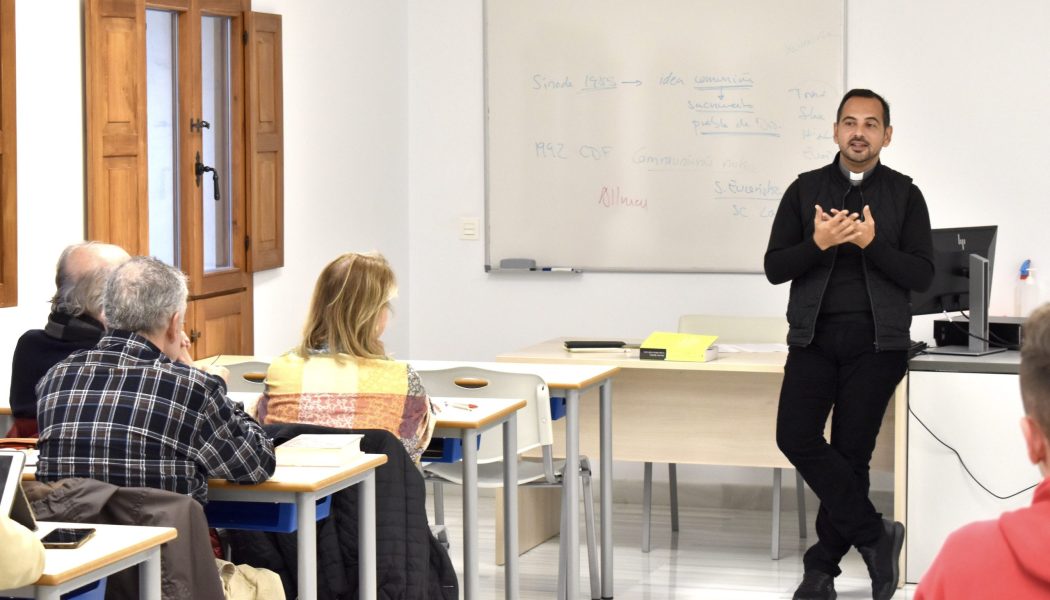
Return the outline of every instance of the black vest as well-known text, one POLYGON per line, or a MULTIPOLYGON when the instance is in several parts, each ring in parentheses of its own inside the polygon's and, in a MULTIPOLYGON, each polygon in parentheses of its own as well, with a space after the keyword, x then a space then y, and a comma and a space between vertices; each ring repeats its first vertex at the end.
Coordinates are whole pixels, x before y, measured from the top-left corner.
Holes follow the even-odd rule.
MULTIPOLYGON (((874 320, 876 350, 900 350, 909 348, 911 316, 909 291, 888 279, 862 256, 862 264, 874 320)), ((865 204, 869 205, 876 224, 876 237, 894 248, 899 248, 904 216, 911 196, 912 179, 879 163, 860 186, 865 204)), ((788 344, 806 347, 813 339, 822 300, 838 251, 834 248, 824 253, 819 264, 792 281, 787 312, 789 325, 788 344)), ((798 177, 800 212, 805 231, 804 237, 812 237, 816 203, 824 207, 838 206, 851 185, 834 162, 822 168, 802 174, 798 177)))

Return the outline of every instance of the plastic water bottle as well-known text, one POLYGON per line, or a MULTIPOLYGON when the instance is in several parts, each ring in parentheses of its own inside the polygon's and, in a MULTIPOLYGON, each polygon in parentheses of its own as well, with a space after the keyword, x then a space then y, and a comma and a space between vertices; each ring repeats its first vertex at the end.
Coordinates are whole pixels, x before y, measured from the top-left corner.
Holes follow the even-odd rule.
POLYGON ((1017 316, 1027 318, 1031 313, 1039 304, 1039 290, 1035 275, 1036 270, 1031 267, 1031 261, 1026 259, 1022 264, 1020 268, 1019 276, 1015 290, 1015 311, 1017 316))

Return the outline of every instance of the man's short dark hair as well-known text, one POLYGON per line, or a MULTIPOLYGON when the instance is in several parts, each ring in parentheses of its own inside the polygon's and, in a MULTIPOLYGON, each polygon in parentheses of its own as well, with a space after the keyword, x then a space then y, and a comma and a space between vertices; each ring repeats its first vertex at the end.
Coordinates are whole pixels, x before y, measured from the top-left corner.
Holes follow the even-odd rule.
POLYGON ((846 103, 849 99, 854 97, 871 98, 877 99, 881 103, 883 110, 883 127, 890 127, 890 108, 888 103, 883 97, 869 89, 854 88, 847 92, 842 99, 838 107, 836 117, 836 122, 841 120, 843 108, 846 103))

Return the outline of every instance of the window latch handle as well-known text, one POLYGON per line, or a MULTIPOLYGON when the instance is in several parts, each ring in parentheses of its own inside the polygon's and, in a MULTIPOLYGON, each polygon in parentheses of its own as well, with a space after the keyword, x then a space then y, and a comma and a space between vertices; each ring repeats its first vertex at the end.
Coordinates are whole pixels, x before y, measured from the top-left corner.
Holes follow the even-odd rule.
POLYGON ((206 172, 211 172, 213 179, 214 200, 217 201, 221 200, 220 193, 219 175, 217 170, 212 167, 203 164, 200 157, 200 153, 197 151, 195 158, 195 166, 194 164, 195 178, 197 187, 200 187, 202 175, 206 172))

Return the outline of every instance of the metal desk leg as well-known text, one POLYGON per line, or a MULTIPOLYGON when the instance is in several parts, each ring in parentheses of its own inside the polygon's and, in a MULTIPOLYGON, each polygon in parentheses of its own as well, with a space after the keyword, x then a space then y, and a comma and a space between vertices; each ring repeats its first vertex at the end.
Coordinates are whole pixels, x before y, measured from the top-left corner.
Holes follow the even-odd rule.
POLYGON ((563 531, 562 535, 566 541, 566 558, 565 563, 567 591, 566 598, 571 599, 579 597, 580 574, 579 569, 579 498, 580 494, 579 461, 579 390, 573 389, 567 395, 566 418, 566 463, 563 478, 563 492, 565 496, 567 518, 566 521, 567 531, 563 531))
POLYGON ((375 600, 377 595, 376 550, 375 471, 371 470, 357 485, 358 489, 358 509, 359 535, 358 544, 359 572, 358 576, 359 584, 359 597, 363 600, 375 600))
POLYGON ((296 495, 297 513, 297 542, 298 596, 299 600, 316 600, 317 594, 316 525, 316 498, 314 494, 302 493, 296 495))
POLYGON ((160 547, 156 546, 148 552, 147 557, 139 566, 139 597, 143 599, 152 600, 161 600, 162 596, 161 587, 161 566, 160 547))
POLYGON ((479 596, 479 572, 477 515, 478 493, 477 466, 477 430, 463 430, 461 436, 463 452, 463 524, 464 540, 463 544, 464 568, 464 600, 476 600, 479 596))
POLYGON ((771 556, 772 560, 778 560, 780 552, 780 529, 782 468, 773 468, 774 472, 772 494, 772 522, 771 545, 771 556))
POLYGON ((612 427, 612 381, 607 379, 600 386, 600 437, 601 517, 600 522, 601 554, 601 594, 603 599, 612 599, 614 594, 613 585, 613 576, 614 570, 612 524, 613 512, 612 492, 613 470, 612 427))
POLYGON ((503 424, 504 488, 504 551, 505 599, 510 600, 516 600, 519 596, 518 545, 518 470, 516 428, 516 415, 512 414, 503 424))

